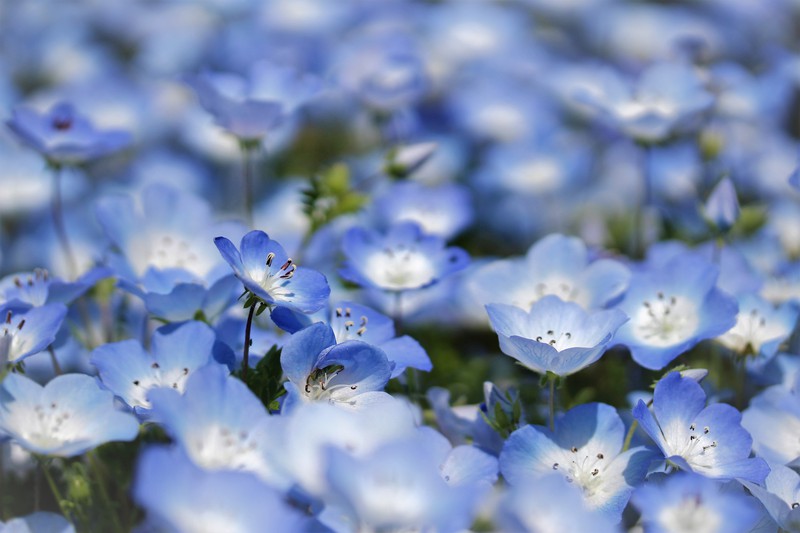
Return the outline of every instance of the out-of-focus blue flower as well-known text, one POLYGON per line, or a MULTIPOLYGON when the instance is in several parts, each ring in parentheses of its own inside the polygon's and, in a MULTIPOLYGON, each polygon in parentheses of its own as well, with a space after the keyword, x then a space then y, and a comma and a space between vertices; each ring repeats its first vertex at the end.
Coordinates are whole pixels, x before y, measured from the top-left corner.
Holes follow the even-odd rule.
POLYGON ((121 149, 131 143, 131 137, 127 132, 116 130, 99 130, 85 117, 77 113, 72 105, 64 101, 55 105, 44 114, 25 106, 19 106, 14 109, 12 117, 6 124, 20 140, 40 153, 53 164, 77 164, 106 155, 121 149))
POLYGON ((257 531, 304 531, 308 519, 285 502, 283 494, 262 482, 249 472, 231 471, 218 471, 210 472, 195 465, 180 450, 161 447, 151 447, 143 451, 138 462, 133 489, 133 499, 147 511, 147 519, 161 530, 180 532, 227 531, 252 532, 257 531))
POLYGON ((657 481, 653 480, 639 487, 632 496, 632 502, 641 514, 641 519, 645 530, 660 533, 683 531, 707 531, 741 533, 750 532, 761 516, 756 502, 742 491, 725 490, 720 483, 692 473, 680 472, 657 481))
POLYGON ((694 472, 713 479, 723 480, 740 479, 762 484, 770 468, 763 459, 750 457, 753 440, 747 430, 741 426, 742 415, 730 405, 718 403, 706 406, 706 394, 696 380, 681 376, 679 372, 671 372, 656 384, 653 401, 653 413, 641 399, 633 411, 634 417, 662 451, 666 460, 681 469, 694 472))
POLYGON ((212 239, 221 234, 240 234, 245 230, 241 224, 231 222, 215 223, 208 203, 198 197, 161 184, 153 184, 142 191, 141 208, 131 196, 108 196, 101 199, 97 206, 97 216, 108 238, 119 252, 108 252, 109 263, 119 278, 120 285, 126 290, 140 297, 153 315, 166 320, 181 321, 193 319, 200 311, 207 320, 216 317, 235 300, 237 284, 212 244, 212 239))
POLYGON ((548 295, 534 303, 528 311, 505 304, 490 304, 486 306, 492 326, 498 335, 501 350, 518 361, 524 366, 540 374, 551 372, 559 376, 566 376, 576 372, 595 362, 602 356, 618 328, 629 319, 617 309, 588 312, 575 303, 565 302, 553 295, 548 295))
POLYGON ((762 503, 769 514, 782 530, 789 531, 795 531, 800 530, 800 476, 795 470, 780 464, 770 464, 771 470, 765 481, 764 486, 760 486, 746 481, 742 484, 762 503))
POLYGON ((289 381, 286 385, 288 393, 283 407, 289 411, 297 402, 324 400, 336 405, 357 407, 361 402, 389 401, 388 395, 382 391, 392 374, 392 366, 383 351, 375 346, 356 340, 346 340, 338 345, 331 326, 321 323, 316 323, 293 334, 284 344, 281 354, 281 365, 289 381))
POLYGON ((568 532, 591 531, 597 533, 613 533, 621 531, 615 524, 614 520, 601 512, 591 510, 579 488, 567 482, 563 476, 555 473, 535 480, 527 479, 513 485, 500 502, 495 518, 504 531, 559 531, 568 532))
POLYGON ((627 292, 617 307, 630 317, 630 321, 620 328, 615 340, 629 348, 634 360, 643 367, 650 369, 660 369, 702 340, 716 337, 726 332, 735 324, 738 307, 735 300, 715 287, 719 270, 715 265, 693 254, 681 254, 663 264, 633 274, 627 292))
POLYGON ((288 483, 280 468, 273 459, 281 433, 280 429, 282 422, 278 417, 270 417, 262 403, 240 380, 229 376, 227 371, 218 365, 207 365, 192 373, 187 380, 183 394, 174 388, 152 388, 147 397, 152 406, 152 420, 159 423, 180 446, 194 463, 207 470, 245 470, 254 473, 272 485, 286 488, 288 483))
POLYGON ((794 306, 786 303, 776 306, 768 302, 756 294, 750 293, 745 293, 738 296, 739 310, 736 324, 716 340, 739 355, 745 356, 749 366, 761 366, 773 358, 776 354, 781 344, 788 339, 794 329, 798 316, 798 309, 794 306))
POLYGON ((706 90, 698 74, 688 65, 677 63, 657 63, 646 69, 633 90, 617 91, 613 93, 585 92, 581 97, 589 105, 595 106, 602 114, 622 131, 637 140, 650 143, 662 141, 672 135, 683 132, 695 126, 702 114, 710 109, 714 102, 714 96, 706 90))
POLYGON ((800 427, 800 379, 797 375, 789 384, 782 384, 769 387, 753 398, 742 416, 742 426, 753 436, 753 448, 757 455, 764 458, 772 464, 783 464, 792 467, 800 466, 800 443, 797 438, 800 427))
POLYGON ((75 533, 75 528, 63 516, 52 513, 39 511, 23 517, 14 518, 5 523, 0 520, 0 531, 7 533, 75 533))
POLYGON ((509 259, 495 261, 479 268, 469 279, 468 288, 480 303, 501 303, 527 308, 546 295, 555 295, 565 301, 572 301, 587 309, 603 308, 624 292, 630 277, 629 269, 615 260, 603 259, 591 261, 585 245, 579 238, 552 234, 540 240, 529 249, 524 259, 509 259))
POLYGON ((189 83, 194 89, 202 106, 212 115, 219 126, 243 141, 258 141, 276 129, 293 113, 320 91, 321 83, 317 78, 289 67, 270 62, 259 62, 253 66, 247 79, 236 74, 206 72, 190 78, 189 83))
POLYGON ((728 178, 724 178, 713 189, 704 207, 704 213, 707 219, 714 224, 716 228, 723 232, 727 232, 738 220, 740 212, 740 208, 736 191, 732 181, 728 178))
POLYGON ((288 256, 281 245, 262 231, 255 230, 246 234, 242 239, 238 250, 228 238, 218 236, 214 241, 220 253, 233 270, 235 275, 253 295, 271 307, 277 305, 304 313, 312 313, 322 308, 326 303, 330 294, 330 288, 324 275, 315 270, 299 267, 288 256))
POLYGON ((372 230, 360 227, 353 227, 345 233, 342 242, 342 250, 347 260, 340 272, 345 279, 364 286, 389 291, 402 291, 423 288, 435 283, 444 277, 465 268, 469 262, 469 256, 463 249, 455 247, 445 247, 445 241, 440 237, 424 233, 415 222, 403 222, 391 226, 384 236, 372 230))
POLYGON ((527 425, 514 432, 507 441, 500 456, 500 466, 504 477, 510 484, 515 485, 523 481, 543 477, 556 471, 582 489, 589 508, 601 511, 616 522, 620 521, 622 513, 635 486, 643 481, 649 465, 657 456, 643 446, 622 451, 625 434, 625 426, 614 408, 605 404, 591 403, 577 406, 556 420, 554 433, 542 426, 527 425))
POLYGON ((88 290, 100 280, 113 274, 110 269, 103 267, 95 267, 73 282, 64 281, 56 277, 51 277, 47 270, 41 269, 36 269, 32 272, 23 272, 9 275, 0 280, 0 300, 38 307, 53 303, 68 304, 88 290))
POLYGON ((400 177, 407 177, 413 174, 429 161, 436 152, 438 147, 437 142, 420 142, 416 143, 398 146, 387 153, 385 162, 384 171, 391 176, 400 177))
POLYGON ((15 363, 44 350, 53 343, 67 312, 67 308, 61 304, 52 304, 19 311, 15 304, 6 304, 0 307, 0 319, 5 320, 0 326, 0 373, 7 363, 15 363))
MULTIPOLYGON (((341 301, 334 306, 327 321, 331 328, 338 345, 352 339, 374 345, 384 352, 392 366, 392 378, 397 377, 410 367, 429 372, 433 368, 430 359, 422 346, 408 335, 397 337, 392 319, 366 306, 348 301, 341 301)), ((313 316, 293 312, 285 308, 277 308, 271 315, 274 322, 282 329, 292 334, 312 324, 312 319, 316 319, 320 313, 313 316)))
POLYGON ((151 407, 148 397, 149 390, 159 387, 168 387, 182 393, 191 374, 199 368, 208 365, 215 364, 214 350, 215 334, 206 324, 198 322, 186 322, 175 328, 164 327, 153 333, 151 353, 146 352, 138 341, 132 340, 104 344, 93 351, 90 362, 97 368, 102 383, 118 397, 140 414, 146 413, 151 407))
POLYGON ((424 232, 440 236, 445 239, 451 239, 470 225, 474 216, 471 204, 470 190, 458 185, 448 184, 436 187, 428 187, 415 182, 406 181, 395 183, 374 198, 374 217, 388 225, 392 225, 406 221, 416 222, 424 232))
POLYGON ((0 385, 0 435, 8 437, 27 450, 39 454, 67 457, 83 454, 101 444, 112 441, 130 441, 136 438, 140 425, 134 416, 115 409, 112 393, 101 389, 95 378, 82 374, 67 374, 56 377, 44 387, 19 374, 9 374, 0 385))
POLYGON ((350 528, 379 530, 428 529, 445 532, 459 531, 468 526, 472 519, 476 497, 482 493, 468 484, 447 484, 440 472, 440 456, 427 438, 421 435, 414 438, 392 442, 374 451, 366 457, 357 458, 338 449, 330 449, 327 455, 328 465, 327 480, 340 501, 340 506, 346 513, 350 528))

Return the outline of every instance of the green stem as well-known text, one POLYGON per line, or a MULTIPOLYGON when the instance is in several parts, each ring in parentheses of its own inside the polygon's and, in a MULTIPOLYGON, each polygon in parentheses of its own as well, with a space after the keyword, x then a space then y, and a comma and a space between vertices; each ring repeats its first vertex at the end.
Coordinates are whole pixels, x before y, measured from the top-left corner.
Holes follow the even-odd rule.
POLYGON ((70 519, 70 514, 64 504, 65 501, 55 481, 49 471, 46 464, 47 459, 41 456, 36 456, 38 460, 46 480, 63 516, 68 520, 70 519))
MULTIPOLYGON (((630 447, 633 437, 638 426, 638 420, 634 419, 626 435, 623 446, 622 451, 623 452, 627 451, 630 447)), ((652 405, 653 401, 652 399, 647 402, 648 409, 652 405)))
POLYGON ((48 351, 50 355, 51 360, 55 375, 58 376, 64 374, 57 359, 52 345, 48 347, 48 351))
POLYGON ((119 517, 106 489, 105 477, 103 474, 103 466, 99 461, 93 451, 86 453, 92 473, 95 477, 95 481, 98 487, 103 506, 105 507, 113 523, 115 530, 121 533, 125 531, 119 519, 119 517))
POLYGON ((549 425, 551 432, 554 432, 555 406, 555 383, 556 379, 554 376, 550 376, 548 380, 549 386, 549 425))
POLYGON ((61 191, 61 182, 62 170, 60 166, 56 166, 54 170, 52 210, 53 220, 57 238, 59 242, 66 261, 70 280, 74 279, 77 273, 77 266, 68 237, 64 220, 62 196, 61 191))
POLYGON ((241 374, 242 380, 246 385, 247 382, 247 375, 249 368, 249 354, 251 342, 251 331, 253 319, 258 303, 254 303, 250 308, 246 324, 244 344, 242 366, 241 374))
POLYGON ((400 336, 403 326, 402 291, 397 291, 393 294, 395 294, 394 308, 393 316, 395 324, 395 332, 396 336, 400 336))

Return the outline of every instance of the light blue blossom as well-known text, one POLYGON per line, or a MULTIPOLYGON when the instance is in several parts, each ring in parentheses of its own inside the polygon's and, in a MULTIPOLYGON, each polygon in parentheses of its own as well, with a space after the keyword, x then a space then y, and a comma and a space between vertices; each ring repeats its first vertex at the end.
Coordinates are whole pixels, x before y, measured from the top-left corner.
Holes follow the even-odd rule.
POLYGON ((774 464, 783 464, 793 467, 800 466, 800 442, 797 438, 800 427, 800 400, 798 393, 800 389, 800 374, 796 374, 792 383, 775 385, 766 389, 752 399, 742 416, 742 426, 753 436, 753 448, 757 455, 774 464))
POLYGON ((289 410, 299 401, 318 401, 323 400, 336 405, 357 407, 360 402, 389 401, 388 395, 382 391, 392 374, 392 366, 383 351, 375 346, 358 340, 347 340, 338 344, 331 327, 322 323, 315 323, 295 333, 285 342, 281 354, 281 366, 289 381, 285 384, 288 393, 283 408, 289 410))
POLYGON ((82 454, 104 443, 112 441, 130 441, 136 438, 140 425, 133 415, 116 410, 112 393, 101 389, 94 378, 81 374, 67 374, 56 377, 44 387, 19 374, 9 374, 0 385, 0 434, 10 438, 25 449, 38 454, 68 457, 82 454))
POLYGON ((800 476, 795 470, 780 464, 770 464, 770 472, 762 486, 749 482, 744 482, 744 486, 763 504, 769 514, 782 530, 789 531, 795 531, 800 530, 800 476))
POLYGON ((31 272, 22 272, 9 275, 0 280, 0 299, 11 302, 38 307, 47 304, 59 303, 67 305, 90 289, 94 284, 112 274, 108 268, 102 267, 95 267, 81 276, 73 282, 65 281, 50 275, 46 269, 36 269, 31 272))
POLYGON ((540 240, 529 249, 524 259, 509 259, 495 261, 481 267, 469 278, 468 288, 481 303, 501 303, 527 308, 546 295, 555 295, 565 301, 572 301, 586 309, 603 308, 621 295, 627 286, 630 275, 628 268, 618 261, 602 258, 592 261, 585 245, 579 238, 552 233, 540 240))
POLYGON ((643 481, 651 461, 658 457, 643 446, 622 451, 625 434, 625 426, 614 408, 605 404, 591 403, 577 406, 556 420, 554 433, 542 426, 527 425, 514 432, 508 439, 500 456, 500 465, 504 478, 512 485, 528 480, 541 478, 556 471, 565 477, 567 481, 581 488, 589 508, 601 511, 616 522, 621 521, 621 515, 635 486, 643 481))
POLYGON ((618 304, 618 308, 630 317, 630 321, 619 329, 615 341, 628 347, 634 360, 643 367, 656 370, 664 367, 671 361, 703 340, 713 338, 726 332, 735 324, 738 307, 735 300, 715 287, 719 269, 708 261, 691 254, 681 254, 662 264, 634 274, 623 300, 618 304))
POLYGON ((91 362, 97 369, 99 376, 104 386, 140 414, 146 414, 151 406, 148 396, 149 390, 159 387, 167 387, 183 392, 190 375, 203 366, 216 364, 214 351, 215 335, 209 326, 199 322, 187 322, 175 327, 164 327, 154 332, 150 354, 146 351, 138 341, 132 340, 104 344, 92 351, 91 362))
POLYGON ((269 531, 304 531, 309 519, 285 502, 283 494, 262 482, 250 472, 228 471, 207 471, 193 464, 180 449, 169 449, 162 447, 150 447, 143 451, 138 462, 133 489, 133 498, 147 513, 148 522, 160 530, 179 532, 235 531, 240 532, 269 531))
POLYGON ((59 102, 44 113, 25 106, 14 107, 12 118, 6 124, 20 140, 40 153, 53 164, 77 164, 115 152, 127 146, 132 140, 129 133, 117 130, 98 130, 89 119, 79 114, 69 102, 59 102))
POLYGON ((490 304, 486 307, 492 327, 498 335, 501 350, 518 361, 524 366, 543 375, 550 372, 562 377, 574 373, 597 361, 603 354, 611 342, 617 329, 629 319, 617 309, 588 312, 575 303, 562 301, 558 296, 549 295, 540 299, 532 305, 529 311, 505 304, 490 304))
POLYGON ((4 321, 0 325, 0 374, 7 363, 15 363, 44 350, 53 343, 67 313, 67 308, 61 304, 52 304, 32 308, 18 312, 18 306, 8 303, 0 307, 0 316, 4 321))
POLYGON ((465 268, 469 262, 469 257, 463 249, 455 247, 446 247, 444 240, 440 237, 424 233, 415 222, 403 222, 391 226, 384 235, 363 227, 354 227, 346 232, 342 241, 342 250, 347 260, 339 273, 346 279, 363 286, 394 292, 417 289, 432 285, 444 277, 465 268))
POLYGON ((233 270, 236 277, 244 284, 245 288, 263 302, 270 306, 278 305, 304 313, 311 313, 320 309, 326 304, 330 293, 330 288, 324 275, 314 270, 298 267, 286 253, 279 243, 270 239, 263 231, 256 230, 248 233, 241 239, 240 250, 236 248, 230 240, 224 237, 217 237, 214 241, 220 253, 233 270))
POLYGON ((639 401, 633 412, 635 418, 660 449, 668 462, 683 470, 691 471, 713 479, 723 480, 740 479, 762 484, 770 469, 763 459, 750 457, 753 440, 747 430, 741 426, 742 415, 730 405, 718 403, 706 406, 706 394, 697 382, 676 372, 671 372, 656 384, 651 412, 643 401, 639 401))
POLYGON ((19 517, 11 519, 5 523, 0 520, 0 530, 4 533, 75 533, 75 527, 66 520, 63 516, 48 512, 39 511, 23 517, 19 517))

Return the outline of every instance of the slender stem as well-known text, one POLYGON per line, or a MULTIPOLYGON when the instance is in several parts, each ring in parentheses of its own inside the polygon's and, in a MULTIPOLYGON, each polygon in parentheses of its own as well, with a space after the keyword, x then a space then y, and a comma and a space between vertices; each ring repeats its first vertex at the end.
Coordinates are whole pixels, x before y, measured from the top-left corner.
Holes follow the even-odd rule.
POLYGON ((653 148, 645 144, 642 148, 642 179, 643 191, 640 203, 636 211, 635 226, 632 231, 634 242, 633 250, 632 251, 634 256, 645 257, 647 245, 648 220, 648 211, 652 203, 652 193, 651 174, 652 154, 653 148))
POLYGON ((746 377, 747 373, 746 360, 746 356, 739 356, 734 359, 734 370, 736 375, 735 392, 735 400, 737 409, 742 410, 746 407, 746 377))
POLYGON ((243 382, 247 383, 247 375, 249 367, 249 353, 251 342, 251 330, 254 314, 258 303, 254 303, 250 308, 246 324, 244 346, 243 352, 242 369, 241 373, 243 382))
POLYGON ((549 425, 551 432, 554 432, 555 404, 555 382, 556 378, 554 376, 550 376, 548 380, 549 386, 549 425))
POLYGON ((255 150, 251 143, 243 142, 241 146, 242 153, 243 177, 243 203, 245 214, 245 220, 249 228, 253 228, 253 206, 254 184, 253 154, 255 150))
POLYGON ((97 458, 93 451, 86 454, 89 462, 92 473, 95 477, 95 480, 98 487, 103 506, 105 507, 113 523, 115 530, 121 532, 125 531, 120 521, 110 497, 106 489, 105 477, 103 473, 103 465, 97 458))
POLYGON ((55 230, 66 261, 70 279, 74 279, 77 273, 77 268, 76 263, 68 237, 64 220, 61 187, 62 168, 57 165, 54 169, 52 213, 55 230))
POLYGON ((396 337, 400 335, 403 328, 403 314, 402 299, 403 295, 402 291, 396 291, 394 294, 394 307, 393 316, 395 323, 395 331, 396 337))
POLYGON ((63 516, 68 520, 70 519, 70 514, 64 504, 64 500, 60 490, 48 469, 46 463, 47 459, 41 456, 37 456, 42 471, 63 516))
POLYGON ((63 371, 56 357, 55 352, 51 344, 48 348, 48 352, 49 352, 53 368, 56 376, 62 375, 63 371))

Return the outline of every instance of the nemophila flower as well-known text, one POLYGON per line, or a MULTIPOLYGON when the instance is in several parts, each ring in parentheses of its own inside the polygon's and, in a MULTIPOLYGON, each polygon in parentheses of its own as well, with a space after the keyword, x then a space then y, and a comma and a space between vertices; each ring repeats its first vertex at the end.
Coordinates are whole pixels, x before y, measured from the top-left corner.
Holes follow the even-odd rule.
POLYGON ((738 307, 734 299, 715 287, 719 269, 708 261, 691 254, 682 254, 664 263, 634 274, 624 297, 617 307, 630 317, 630 321, 619 329, 615 341, 628 347, 634 360, 643 367, 654 370, 661 369, 678 356, 693 347, 702 340, 716 337, 726 332, 735 324, 738 307))
POLYGON ((161 447, 150 447, 143 451, 138 461, 133 488, 133 498, 147 513, 148 522, 160 530, 193 533, 220 531, 240 532, 269 531, 304 531, 309 519, 286 503, 282 493, 267 485, 249 472, 218 471, 210 472, 193 464, 181 450, 161 447))
POLYGON ((75 533, 75 527, 62 516, 54 513, 39 511, 23 517, 13 518, 6 522, 0 521, 0 531, 7 533, 75 533))
POLYGON ((147 396, 151 406, 151 416, 180 446, 194 463, 207 470, 243 470, 252 472, 271 484, 286 488, 288 483, 282 469, 274 461, 276 442, 280 439, 282 421, 277 417, 270 417, 262 402, 251 392, 243 382, 230 376, 225 368, 218 365, 207 365, 190 374, 182 393, 173 388, 152 388, 147 396))
POLYGON ((386 156, 384 171, 391 176, 400 177, 407 177, 413 174, 429 161, 436 151, 439 145, 435 142, 420 142, 412 144, 402 145, 390 150, 386 156))
POLYGON ((30 452, 46 455, 69 457, 82 454, 104 443, 112 441, 130 441, 137 437, 139 424, 134 416, 118 411, 115 407, 112 393, 102 390, 94 378, 83 374, 67 374, 56 377, 43 387, 20 374, 9 374, 0 385, 0 435, 5 435, 30 452))
POLYGON ((218 236, 214 241, 220 253, 233 270, 235 275, 244 285, 247 290, 268 306, 281 306, 304 313, 312 313, 322 308, 327 302, 330 292, 330 288, 324 275, 314 270, 298 267, 286 253, 281 245, 262 231, 254 230, 243 236, 238 250, 228 238, 218 236))
POLYGON ((719 231, 726 232, 735 224, 739 217, 740 209, 736 190, 730 178, 723 178, 714 188, 709 196, 704 208, 704 213, 706 217, 719 231))
POLYGON ((374 199, 374 208, 375 218, 379 221, 391 225, 405 221, 415 221, 424 232, 440 236, 445 239, 451 239, 469 225, 474 217, 469 190, 461 185, 449 184, 432 187, 409 181, 395 182, 374 199))
POLYGON ((218 125, 241 140, 248 141, 259 140, 276 129, 300 107, 321 90, 321 83, 316 77, 300 72, 290 67, 269 62, 259 62, 252 67, 247 78, 231 73, 221 73, 205 72, 189 79, 189 83, 195 91, 202 106, 211 114, 218 125))
MULTIPOLYGON (((482 493, 467 485, 449 485, 440 474, 440 458, 427 439, 419 435, 414 437, 389 443, 375 450, 365 457, 357 458, 341 450, 334 448, 329 449, 327 454, 327 480, 338 501, 339 507, 347 513, 347 522, 352 530, 414 530, 460 531, 471 523, 476 496, 482 493)), ((326 515, 320 517, 324 524, 326 515)))
MULTIPOLYGON (((395 327, 392 319, 364 305, 347 301, 342 301, 335 304, 327 320, 338 344, 351 340, 356 340, 372 344, 384 352, 392 367, 392 378, 399 376, 408 367, 430 372, 432 366, 431 361, 423 347, 409 335, 395 336, 395 327)), ((271 315, 274 322, 283 330, 294 333, 312 324, 312 320, 320 316, 320 311, 312 316, 291 311, 286 308, 276 308, 271 315)))
POLYGON ((687 533, 691 532, 724 533, 743 533, 751 531, 758 522, 761 516, 756 501, 740 490, 725 490, 720 483, 692 473, 681 472, 657 481, 653 479, 636 490, 631 499, 634 506, 640 511, 642 524, 645 531, 656 533, 687 533))
POLYGON ((713 95, 707 91, 699 75, 688 65, 680 63, 656 63, 646 69, 633 89, 617 87, 612 91, 584 92, 579 96, 585 103, 598 109, 605 117, 622 131, 637 140, 645 142, 658 142, 696 126, 702 114, 709 110, 715 101, 713 95))
POLYGON ((524 366, 540 374, 551 372, 559 376, 566 376, 582 369, 598 360, 603 354, 620 326, 629 319, 617 309, 588 312, 575 303, 562 301, 558 296, 549 295, 540 299, 532 305, 529 311, 513 306, 502 304, 490 304, 486 307, 492 327, 498 335, 501 350, 518 361, 524 366))
POLYGON ((800 466, 800 441, 797 437, 800 432, 800 403, 798 382, 796 380, 792 386, 780 385, 769 387, 753 398, 742 416, 742 426, 753 436, 753 448, 756 454, 774 464, 782 464, 794 467, 800 466))
POLYGON ((800 476, 795 470, 780 464, 770 464, 771 470, 766 479, 763 487, 750 482, 744 482, 745 487, 761 502, 769 514, 783 531, 795 531, 800 530, 800 476))
POLYGON ((502 497, 494 518, 504 531, 559 531, 568 532, 590 531, 598 533, 612 533, 620 531, 613 520, 603 513, 590 509, 579 488, 567 482, 563 476, 554 473, 535 480, 525 479, 513 485, 502 497))
POLYGON ((629 269, 619 262, 609 259, 590 260, 587 248, 579 238, 552 233, 540 240, 529 249, 524 259, 511 259, 495 261, 479 268, 469 279, 468 288, 480 302, 509 304, 526 309, 544 296, 555 295, 565 301, 573 301, 587 309, 604 307, 621 295, 627 286, 630 275, 629 269))
POLYGON ((411 222, 403 222, 391 226, 385 234, 380 234, 372 230, 360 227, 350 228, 342 238, 342 250, 347 260, 339 274, 346 279, 363 286, 396 292, 417 289, 432 285, 444 277, 465 268, 469 262, 469 255, 459 247, 446 247, 444 240, 440 237, 424 233, 418 224, 411 222))
POLYGON ((60 102, 43 113, 25 106, 14 107, 12 118, 5 123, 20 140, 43 155, 47 160, 56 165, 67 164, 77 164, 115 152, 129 145, 132 140, 129 133, 117 130, 98 130, 89 119, 79 114, 70 103, 60 102))
POLYGON ((111 275, 111 271, 104 267, 95 267, 73 282, 65 281, 50 275, 46 269, 36 269, 31 272, 22 272, 9 275, 0 280, 0 300, 25 304, 36 307, 55 303, 68 304, 86 292, 100 280, 111 275))
POLYGON ((97 218, 116 251, 108 252, 108 262, 119 278, 120 287, 142 298, 150 313, 157 317, 172 321, 192 320, 200 311, 208 320, 218 315, 235 300, 237 283, 211 243, 213 238, 221 234, 240 234, 245 230, 241 224, 229 222, 215 223, 209 204, 201 198, 163 184, 153 184, 143 189, 140 204, 128 195, 106 196, 98 202, 96 210, 97 218))
POLYGON ((706 395, 701 386, 693 379, 681 376, 679 372, 671 372, 656 384, 651 411, 643 401, 639 401, 633 412, 635 418, 660 449, 668 462, 683 470, 692 471, 710 478, 722 480, 741 479, 761 484, 769 471, 767 464, 762 458, 749 458, 753 440, 741 424, 742 416, 735 408, 726 404, 713 404, 706 406, 706 395))
POLYGON ((105 344, 92 351, 91 362, 97 369, 100 379, 104 386, 140 414, 146 413, 152 407, 147 395, 152 388, 165 387, 183 392, 190 375, 200 367, 217 364, 214 355, 215 334, 211 328, 201 322, 187 322, 175 327, 161 327, 153 333, 151 352, 146 351, 137 340, 129 340, 105 344))
POLYGON ((316 323, 295 333, 285 342, 281 354, 281 366, 289 381, 285 384, 288 393, 283 408, 289 410, 299 401, 324 401, 344 407, 357 407, 363 402, 388 401, 390 396, 382 391, 392 374, 392 366, 383 351, 375 346, 356 340, 348 340, 338 344, 330 326, 322 323, 316 323))
POLYGON ((739 355, 746 356, 746 361, 750 364, 762 365, 773 358, 776 354, 781 344, 788 339, 794 329, 798 316, 798 309, 794 306, 789 304, 773 305, 756 294, 750 293, 738 295, 739 311, 736 324, 716 340, 739 355))
POLYGON ((67 308, 61 304, 54 304, 17 311, 18 307, 13 304, 6 304, 0 307, 0 317, 4 317, 4 322, 0 324, 0 373, 6 363, 15 363, 44 350, 53 343, 67 312, 67 308))
POLYGON ((500 467, 504 477, 510 484, 515 485, 523 481, 543 477, 556 471, 583 490, 584 496, 590 508, 599 510, 618 522, 634 487, 644 480, 649 464, 656 456, 643 446, 622 452, 625 435, 625 426, 614 408, 605 404, 591 403, 575 407, 556 420, 554 433, 542 426, 527 425, 514 432, 508 439, 500 456, 500 467))

